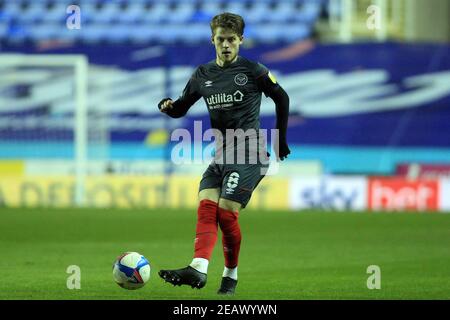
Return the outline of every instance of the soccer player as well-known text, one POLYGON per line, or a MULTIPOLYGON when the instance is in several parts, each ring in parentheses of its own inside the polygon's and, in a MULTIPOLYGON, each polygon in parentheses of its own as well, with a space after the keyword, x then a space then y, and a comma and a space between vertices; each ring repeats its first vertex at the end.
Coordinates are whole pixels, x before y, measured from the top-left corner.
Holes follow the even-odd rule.
POLYGON ((217 294, 234 294, 237 283, 237 270, 241 239, 241 234, 238 218, 239 211, 247 205, 253 191, 264 176, 264 169, 268 167, 268 155, 264 141, 259 134, 259 116, 262 93, 274 100, 276 107, 276 126, 278 137, 275 149, 277 160, 284 160, 290 152, 286 138, 289 109, 289 96, 265 66, 238 55, 242 43, 245 23, 241 16, 230 13, 223 13, 214 17, 210 23, 212 34, 211 40, 215 47, 216 53, 215 59, 197 68, 187 84, 181 96, 175 101, 165 97, 158 105, 160 111, 173 118, 183 117, 192 105, 203 96, 209 112, 212 127, 222 138, 216 137, 216 156, 203 175, 200 183, 194 256, 190 265, 184 268, 173 270, 159 270, 160 277, 174 285, 189 285, 193 288, 201 288, 206 284, 208 265, 217 239, 218 225, 222 232, 222 240, 225 263, 221 285, 217 294), (245 133, 231 138, 226 134, 231 129, 245 133), (236 163, 236 155, 244 160, 236 163), (258 161, 251 161, 256 154, 258 161), (257 148, 251 146, 255 140, 257 148))

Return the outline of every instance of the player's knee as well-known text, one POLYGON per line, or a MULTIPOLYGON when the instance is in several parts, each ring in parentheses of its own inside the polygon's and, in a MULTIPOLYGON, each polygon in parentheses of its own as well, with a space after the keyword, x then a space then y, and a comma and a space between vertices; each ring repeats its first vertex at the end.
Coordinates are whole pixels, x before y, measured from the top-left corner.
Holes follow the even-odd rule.
POLYGON ((240 208, 241 210, 242 205, 238 202, 226 199, 221 198, 220 200, 219 198, 219 204, 218 202, 219 207, 227 211, 235 212, 239 212, 240 208))
POLYGON ((199 201, 200 202, 203 200, 209 200, 214 202, 217 203, 219 202, 220 192, 219 188, 212 188, 210 189, 204 189, 200 191, 198 195, 199 201))
POLYGON ((205 225, 212 224, 217 224, 217 213, 218 203, 210 200, 208 199, 204 199, 200 201, 197 213, 198 213, 198 221, 200 225, 205 224, 205 225))
POLYGON ((225 241, 235 243, 240 242, 241 237, 239 224, 238 221, 238 212, 236 211, 226 210, 222 208, 219 208, 218 213, 218 220, 221 231, 222 229, 223 236, 225 241))
POLYGON ((218 223, 218 218, 216 215, 200 213, 198 215, 198 219, 197 219, 199 224, 208 225, 212 224, 215 225, 218 223))

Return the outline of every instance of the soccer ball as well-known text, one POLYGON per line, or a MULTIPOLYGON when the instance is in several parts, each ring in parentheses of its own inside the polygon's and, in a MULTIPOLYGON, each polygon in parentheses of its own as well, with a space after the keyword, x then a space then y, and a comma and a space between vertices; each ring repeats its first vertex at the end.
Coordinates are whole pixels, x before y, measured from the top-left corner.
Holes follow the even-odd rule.
POLYGON ((148 281, 150 277, 150 270, 151 270, 149 262, 144 256, 136 252, 125 252, 117 258, 113 265, 113 276, 114 280, 117 284, 123 288, 131 290, 137 289, 143 287, 148 281))

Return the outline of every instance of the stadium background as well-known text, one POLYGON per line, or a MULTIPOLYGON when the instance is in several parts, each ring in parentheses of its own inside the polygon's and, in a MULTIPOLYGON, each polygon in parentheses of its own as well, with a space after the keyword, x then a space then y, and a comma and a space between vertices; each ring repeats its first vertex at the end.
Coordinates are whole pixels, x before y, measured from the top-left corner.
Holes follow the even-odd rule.
MULTIPOLYGON (((201 121, 203 131, 210 127, 207 112, 202 100, 193 106, 185 119, 170 119, 157 112, 157 102, 164 96, 177 97, 196 66, 214 58, 214 48, 210 43, 209 21, 215 14, 226 11, 242 14, 247 24, 241 54, 266 65, 290 95, 291 107, 288 135, 291 152, 288 160, 280 164, 278 173, 265 179, 253 196, 248 212, 263 212, 269 225, 279 209, 286 224, 294 213, 305 211, 306 219, 335 219, 322 211, 341 211, 347 215, 341 232, 347 233, 359 218, 351 212, 377 212, 392 232, 404 228, 398 217, 378 212, 443 213, 450 211, 450 41, 450 1, 392 0, 367 1, 337 0, 221 1, 142 0, 48 1, 0 0, 0 203, 4 230, 4 245, 21 237, 6 229, 35 223, 62 226, 54 220, 58 213, 67 214, 67 224, 78 216, 69 208, 88 207, 80 216, 122 223, 121 214, 139 220, 149 217, 145 223, 155 223, 149 215, 154 213, 163 225, 162 212, 176 212, 181 222, 196 209, 198 181, 209 160, 201 157, 204 146, 195 134, 195 121, 201 121), (169 138, 175 128, 187 128, 196 143, 192 150, 191 163, 176 165, 170 160, 175 142, 169 138), (81 86, 72 67, 54 67, 38 57, 80 55, 87 59, 89 65, 81 86), (87 110, 76 119, 75 110, 81 106, 75 95, 85 88, 87 96, 87 110), (101 208, 134 208, 126 214, 112 210, 110 219, 101 208)), ((436 244, 430 240, 430 249, 446 263, 450 254, 443 244, 450 239, 446 215, 428 223, 413 215, 417 224, 406 237, 411 241, 421 227, 431 224, 424 239, 436 231, 436 244)), ((261 110, 263 128, 272 129, 275 122, 275 109, 271 99, 263 99, 261 110)), ((440 271, 445 280, 435 297, 448 297, 448 272, 440 271)), ((39 241, 43 234, 31 232, 26 242, 39 241)), ((382 226, 373 236, 384 237, 382 226)), ((140 243, 136 249, 149 250, 140 243)), ((111 255, 120 249, 111 247, 111 255)), ((416 292, 408 297, 422 297, 416 292)))

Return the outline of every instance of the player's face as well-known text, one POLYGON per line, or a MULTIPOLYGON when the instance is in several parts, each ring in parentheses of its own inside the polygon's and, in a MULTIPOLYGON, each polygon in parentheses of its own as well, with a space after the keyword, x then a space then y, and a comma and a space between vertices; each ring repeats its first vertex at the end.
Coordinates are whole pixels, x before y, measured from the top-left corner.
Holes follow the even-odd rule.
POLYGON ((212 37, 212 41, 215 46, 216 51, 217 63, 222 66, 234 62, 237 58, 239 51, 239 47, 242 42, 243 38, 231 30, 218 27, 215 31, 212 37))

